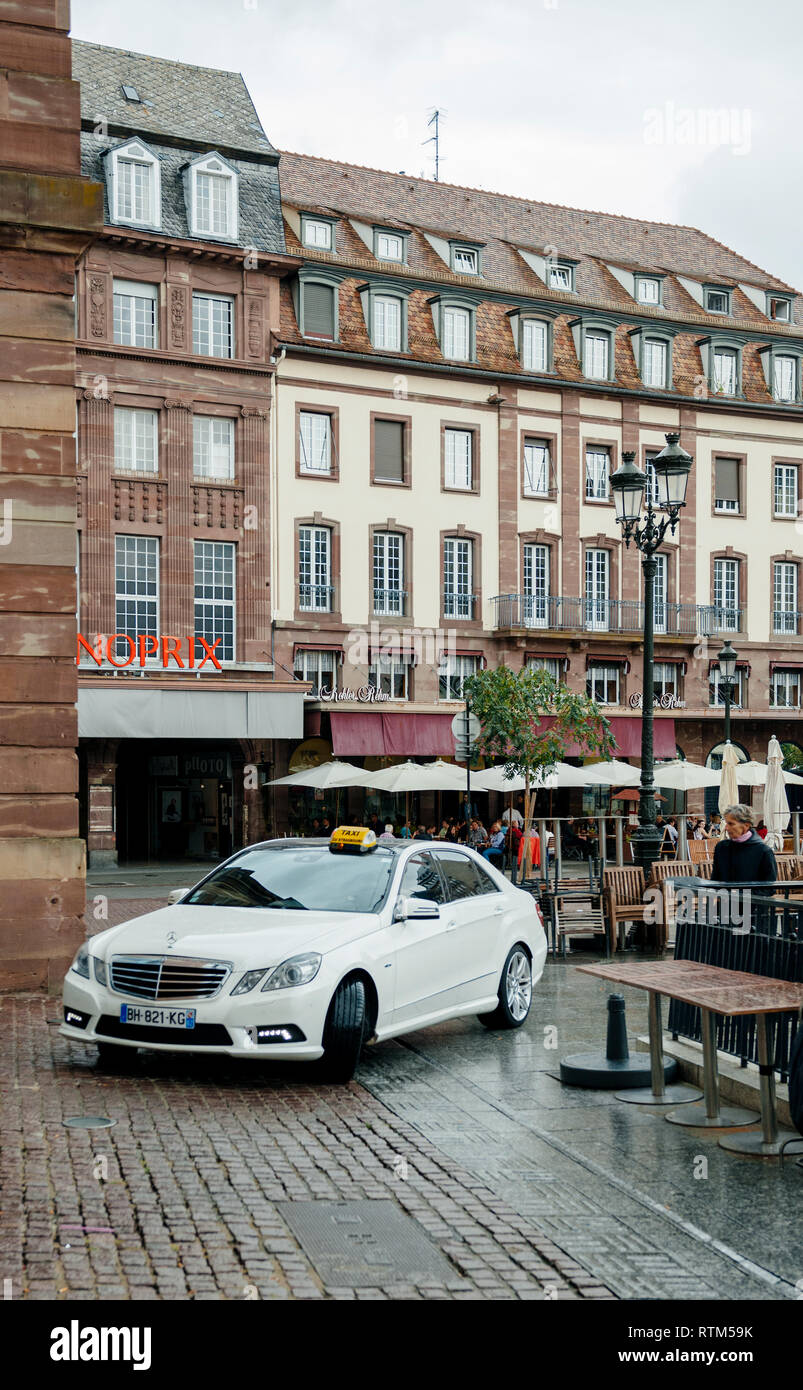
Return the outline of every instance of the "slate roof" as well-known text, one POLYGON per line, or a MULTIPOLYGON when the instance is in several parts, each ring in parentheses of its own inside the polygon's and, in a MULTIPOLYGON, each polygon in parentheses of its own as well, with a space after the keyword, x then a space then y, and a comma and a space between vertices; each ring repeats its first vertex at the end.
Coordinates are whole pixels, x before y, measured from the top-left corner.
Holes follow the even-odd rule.
POLYGON ((162 134, 185 139, 191 145, 276 155, 263 128, 241 74, 197 66, 73 39, 72 46, 73 78, 81 83, 81 116, 94 127, 101 116, 109 125, 129 128, 145 136, 162 134), (138 104, 125 99, 121 85, 132 84, 142 100, 138 104))

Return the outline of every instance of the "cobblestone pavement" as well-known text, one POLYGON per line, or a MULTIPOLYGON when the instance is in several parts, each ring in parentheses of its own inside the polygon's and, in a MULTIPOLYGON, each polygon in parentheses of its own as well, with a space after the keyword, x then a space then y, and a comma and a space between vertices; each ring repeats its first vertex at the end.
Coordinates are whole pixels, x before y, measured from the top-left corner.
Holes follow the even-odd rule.
MULTIPOLYGON (((714 1133, 666 1125, 663 1110, 623 1104, 611 1093, 567 1089, 556 1079, 560 1055, 602 1047, 605 1025, 606 984, 576 973, 572 959, 548 963, 527 1025, 517 1033, 490 1033, 471 1019, 457 1020, 368 1050, 350 1087, 318 1087, 305 1068, 272 1068, 142 1054, 127 1076, 99 1071, 93 1050, 69 1044, 57 1034, 58 1003, 33 996, 0 1000, 0 1037, 4 1038, 2 1135, 8 1186, 0 1244, 19 1258, 2 1274, 29 1297, 235 1298, 292 1297, 795 1299, 803 1272, 803 1169, 737 1157, 719 1150, 714 1133), (452 1261, 454 1280, 417 1287, 339 1289, 324 1284, 283 1219, 278 1202, 311 1199, 392 1198, 452 1261), (64 1115, 98 1113, 118 1120, 110 1131, 70 1131, 60 1125, 64 1115)), ((161 897, 109 900, 100 919, 87 910, 89 933, 165 904, 161 897)), ((646 1031, 645 996, 625 989, 630 1039, 646 1031)))

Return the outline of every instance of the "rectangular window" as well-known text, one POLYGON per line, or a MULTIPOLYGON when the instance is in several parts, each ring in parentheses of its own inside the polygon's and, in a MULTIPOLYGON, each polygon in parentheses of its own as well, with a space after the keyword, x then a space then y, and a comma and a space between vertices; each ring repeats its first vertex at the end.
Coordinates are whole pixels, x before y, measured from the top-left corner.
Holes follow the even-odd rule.
POLYGON ((666 697, 679 697, 680 691, 680 667, 677 663, 669 662, 655 662, 653 669, 653 698, 660 700, 666 697))
POLYGON ((114 465, 116 471, 158 473, 158 411, 123 407, 114 407, 114 465))
POLYGON ((234 354, 233 325, 233 300, 229 297, 216 296, 204 293, 193 293, 193 352, 198 355, 222 358, 232 358, 234 354))
POLYGON ((796 635, 798 626, 797 597, 798 589, 798 568, 796 562, 774 562, 773 569, 773 633, 796 635))
POLYGON ((158 287, 153 284, 115 280, 113 286, 113 321, 114 343, 121 345, 152 348, 158 347, 158 287))
MULTIPOLYGON (((159 628, 159 543, 158 538, 118 535, 115 538, 115 632, 130 637, 137 647, 139 636, 157 637, 159 628)), ((118 639, 115 645, 116 659, 126 659, 130 652, 130 643, 118 639)))
POLYGON ((467 677, 476 673, 479 668, 479 656, 467 655, 444 655, 439 670, 439 700, 464 700, 463 682, 467 677))
POLYGON ((235 544, 225 542, 195 541, 194 546, 194 611, 196 640, 202 636, 211 648, 216 641, 215 656, 220 661, 233 661, 235 653, 235 544))
POLYGON ((117 162, 118 198, 118 217, 137 223, 148 224, 152 219, 152 208, 151 189, 152 167, 149 163, 120 157, 117 162))
POLYGON ((714 390, 722 394, 735 395, 737 387, 737 355, 735 351, 730 349, 717 349, 714 353, 713 382, 712 383, 714 390))
POLYGON ((716 624, 720 631, 738 631, 739 623, 738 601, 739 597, 739 561, 732 559, 714 559, 714 604, 716 611, 716 624))
POLYGON ((212 478, 229 481, 235 477, 234 458, 234 421, 229 418, 193 415, 193 472, 196 477, 212 478))
POLYGON ((784 402, 793 402, 796 398, 797 361, 794 357, 782 355, 774 357, 773 364, 773 393, 776 400, 784 402))
POLYGON ((333 691, 338 688, 337 674, 338 670, 337 653, 329 651, 318 650, 297 652, 294 661, 294 674, 297 679, 311 682, 311 696, 318 697, 322 688, 333 691))
POLYGON ((303 218, 303 245, 328 250, 332 248, 332 224, 326 221, 308 218, 303 218))
POLYGON ((377 615, 403 615, 405 608, 404 579, 404 536, 400 533, 374 532, 373 543, 373 612, 377 615))
POLYGON ((563 675, 563 660, 560 658, 530 656, 525 657, 525 668, 530 669, 538 669, 546 671, 557 682, 561 682, 563 675))
POLYGON ((405 422, 376 419, 374 423, 374 481, 401 483, 405 482, 405 422))
POLYGON ((405 700, 409 698, 409 661, 388 655, 384 656, 377 655, 370 663, 368 684, 391 698, 405 700))
POLYGON ((609 496, 610 451, 607 447, 597 446, 591 446, 586 449, 586 473, 585 492, 586 500, 608 500, 609 496))
POLYGON ((647 481, 645 492, 645 503, 650 500, 654 508, 658 508, 660 504, 658 485, 658 479, 653 464, 654 459, 660 451, 654 449, 645 451, 645 473, 647 481))
POLYGON ((654 578, 653 598, 654 632, 661 634, 667 632, 667 554, 658 552, 655 556, 657 566, 654 578))
POLYGON ((716 512, 740 512, 740 487, 739 464, 738 459, 717 457, 714 461, 714 506, 716 512))
POLYGON ((585 554, 585 625, 589 630, 604 631, 608 630, 610 622, 609 604, 610 576, 610 554, 606 549, 588 548, 585 554))
POLYGON ((523 618, 526 626, 548 627, 550 586, 549 579, 549 546, 529 543, 523 546, 523 618))
POLYGON ((572 269, 568 266, 553 263, 548 265, 548 286, 552 288, 572 290, 572 269))
POLYGON ((317 526, 301 526, 299 530, 299 608, 304 611, 327 612, 332 610, 331 562, 331 533, 329 528, 317 526))
POLYGON ((725 314, 729 313, 729 304, 730 296, 726 291, 712 290, 706 290, 705 307, 707 312, 725 314))
POLYGON ((546 496, 550 493, 551 472, 550 446, 547 440, 525 440, 523 465, 524 469, 523 487, 525 495, 534 496, 546 496))
POLYGON ((302 285, 304 335, 329 339, 335 339, 335 291, 333 286, 312 282, 302 285))
POLYGON ((444 487, 470 491, 473 484, 473 431, 446 428, 444 432, 444 487))
POLYGON ((473 275, 477 274, 478 268, 478 258, 476 250, 468 248, 457 247, 453 249, 453 269, 456 273, 460 273, 473 275))
POLYGON ((378 259, 400 262, 404 260, 404 242, 401 236, 383 232, 376 232, 376 254, 378 259))
MULTIPOLYGON (((713 667, 709 674, 709 706, 723 707, 725 703, 724 690, 720 683, 720 675, 718 667, 713 667)), ((735 674, 734 681, 731 685, 731 708, 740 708, 745 704, 746 683, 744 678, 745 674, 743 668, 737 667, 735 674)))
POLYGON ((643 348, 643 380, 646 385, 661 389, 665 388, 667 383, 667 344, 659 339, 644 339, 643 348))
POLYGON ((587 378, 608 380, 609 376, 609 364, 610 342, 609 335, 602 333, 586 332, 584 342, 584 373, 587 378))
POLYGON ((473 541, 462 538, 449 538, 444 541, 444 616, 457 619, 472 619, 474 596, 472 592, 473 572, 473 541))
POLYGON ((548 371, 548 328, 545 322, 532 319, 524 319, 521 325, 521 338, 522 346, 521 351, 522 365, 525 370, 538 371, 548 371))
POLYGON ((616 665, 602 664, 595 664, 589 666, 587 673, 586 686, 586 694, 597 703, 604 705, 618 705, 620 701, 620 667, 616 665))
POLYGON ((301 411, 299 415, 300 472, 328 475, 332 473, 332 418, 328 413, 301 411))
POLYGON ((774 320, 784 322, 791 322, 791 305, 789 300, 782 298, 777 298, 771 297, 769 303, 769 317, 774 320))
POLYGON ((790 708, 799 709, 801 702, 801 673, 796 670, 774 670, 772 674, 770 692, 770 706, 776 708, 790 708))
POLYGON ((468 310, 447 305, 443 310, 443 355, 449 359, 464 361, 469 360, 471 339, 470 328, 470 314, 468 310))
POLYGON ((787 517, 796 518, 798 511, 798 466, 785 465, 775 465, 774 472, 774 513, 776 517, 787 517))
POLYGON ((196 175, 196 228, 199 234, 207 234, 213 236, 225 236, 229 234, 230 220, 229 200, 232 192, 232 179, 228 176, 215 173, 198 171, 196 175))
POLYGON ((376 296, 373 300, 373 346, 379 349, 400 351, 401 347, 401 332, 402 306, 399 298, 388 296, 376 296))
POLYGON ((637 302, 649 305, 658 305, 660 301, 660 281, 654 278, 639 277, 636 282, 637 288, 637 302))

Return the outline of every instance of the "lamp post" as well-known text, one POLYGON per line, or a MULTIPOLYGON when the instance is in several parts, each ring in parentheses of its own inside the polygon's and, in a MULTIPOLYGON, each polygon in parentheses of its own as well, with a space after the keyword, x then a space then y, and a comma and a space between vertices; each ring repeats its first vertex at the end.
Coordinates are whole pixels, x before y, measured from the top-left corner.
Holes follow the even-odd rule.
POLYGON ((610 483, 614 498, 617 521, 621 524, 626 547, 633 541, 641 553, 644 582, 643 671, 641 762, 639 822, 631 840, 635 862, 642 866, 646 880, 651 865, 659 856, 662 835, 656 823, 654 772, 654 591, 657 568, 656 554, 669 530, 674 535, 686 496, 692 457, 679 446, 679 433, 667 433, 665 447, 652 462, 655 478, 655 496, 645 473, 635 465, 635 452, 623 452, 621 467, 612 475, 610 483), (645 495, 647 506, 640 522, 645 495))
POLYGON ((725 710, 725 742, 731 742, 731 706, 733 693, 736 682, 737 653, 727 638, 718 656, 719 686, 723 691, 725 710))

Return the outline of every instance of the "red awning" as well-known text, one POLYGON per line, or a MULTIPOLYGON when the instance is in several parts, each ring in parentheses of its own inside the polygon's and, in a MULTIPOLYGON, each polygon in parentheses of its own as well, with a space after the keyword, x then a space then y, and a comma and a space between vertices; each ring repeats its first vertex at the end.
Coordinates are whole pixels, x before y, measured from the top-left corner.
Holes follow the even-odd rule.
MULTIPOLYGON (((641 716, 612 716, 609 720, 612 735, 615 741, 615 757, 641 757, 641 716)), ((676 758, 676 747, 674 719, 656 718, 654 722, 654 754, 656 758, 671 759, 676 758)), ((563 757, 580 757, 587 756, 587 752, 574 741, 569 741, 563 751, 563 757)), ((545 716, 541 721, 541 727, 548 727, 553 722, 553 717, 545 716)))
POLYGON ((451 731, 452 714, 414 713, 367 711, 349 712, 342 710, 331 710, 330 717, 333 752, 335 756, 361 755, 372 756, 415 756, 434 757, 454 754, 454 741, 451 731))

